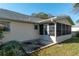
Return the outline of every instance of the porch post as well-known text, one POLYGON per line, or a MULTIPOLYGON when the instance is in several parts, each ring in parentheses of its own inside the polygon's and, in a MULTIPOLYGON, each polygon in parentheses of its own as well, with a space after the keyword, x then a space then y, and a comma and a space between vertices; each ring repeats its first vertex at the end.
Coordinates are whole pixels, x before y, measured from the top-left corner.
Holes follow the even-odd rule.
POLYGON ((49 25, 47 23, 47 33, 49 36, 49 25))
POLYGON ((55 41, 57 38, 57 30, 56 32, 57 28, 57 23, 55 23, 55 34, 54 32, 55 36, 55 41))

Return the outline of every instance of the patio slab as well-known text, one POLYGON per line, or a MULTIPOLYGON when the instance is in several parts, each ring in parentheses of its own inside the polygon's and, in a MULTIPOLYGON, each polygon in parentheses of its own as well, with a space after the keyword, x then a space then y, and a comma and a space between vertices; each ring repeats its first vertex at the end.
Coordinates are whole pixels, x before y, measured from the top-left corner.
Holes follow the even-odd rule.
POLYGON ((35 40, 32 40, 24 42, 22 42, 22 45, 24 49, 26 52, 27 53, 31 53, 31 52, 40 48, 49 44, 53 43, 54 42, 46 41, 44 39, 44 41, 41 39, 37 40, 39 39, 35 40))

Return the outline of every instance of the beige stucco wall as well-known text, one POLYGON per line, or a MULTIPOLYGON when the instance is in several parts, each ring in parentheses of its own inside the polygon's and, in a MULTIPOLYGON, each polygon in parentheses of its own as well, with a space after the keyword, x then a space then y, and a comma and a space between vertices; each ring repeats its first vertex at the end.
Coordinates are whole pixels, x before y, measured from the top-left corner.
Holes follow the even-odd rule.
POLYGON ((35 39, 39 37, 38 32, 39 31, 34 29, 34 24, 27 23, 15 22, 10 22, 10 27, 11 31, 6 33, 4 33, 3 43, 4 42, 11 41, 11 40, 24 41, 31 40, 35 39))

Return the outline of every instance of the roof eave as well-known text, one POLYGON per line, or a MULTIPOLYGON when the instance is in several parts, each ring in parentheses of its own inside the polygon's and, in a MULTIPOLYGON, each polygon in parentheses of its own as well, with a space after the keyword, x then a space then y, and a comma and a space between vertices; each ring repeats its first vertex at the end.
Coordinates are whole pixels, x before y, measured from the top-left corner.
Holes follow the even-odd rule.
POLYGON ((18 22, 29 23, 38 24, 38 22, 28 21, 27 21, 15 20, 11 19, 0 18, 1 19, 3 19, 0 21, 4 21, 11 22, 11 21, 18 22))

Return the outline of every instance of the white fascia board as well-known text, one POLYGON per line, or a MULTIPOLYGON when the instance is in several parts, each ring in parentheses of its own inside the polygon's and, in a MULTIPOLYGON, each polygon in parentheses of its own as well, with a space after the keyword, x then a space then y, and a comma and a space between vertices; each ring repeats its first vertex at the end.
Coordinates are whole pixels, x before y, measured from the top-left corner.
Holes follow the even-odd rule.
POLYGON ((39 22, 39 23, 43 22, 50 21, 52 22, 53 20, 57 18, 58 17, 52 17, 54 18, 47 19, 40 21, 39 22))

